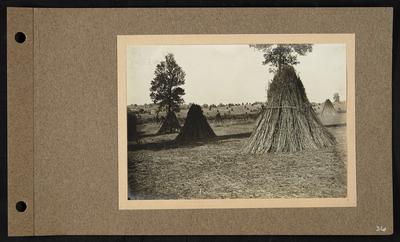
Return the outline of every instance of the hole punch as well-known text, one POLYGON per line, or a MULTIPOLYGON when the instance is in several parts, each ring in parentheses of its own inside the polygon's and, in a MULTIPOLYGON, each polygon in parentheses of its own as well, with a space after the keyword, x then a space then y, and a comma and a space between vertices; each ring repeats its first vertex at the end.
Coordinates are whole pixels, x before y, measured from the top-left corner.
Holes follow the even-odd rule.
POLYGON ((24 201, 20 201, 16 203, 16 209, 18 212, 22 212, 26 211, 27 207, 26 203, 24 201))
POLYGON ((17 32, 15 35, 15 41, 19 43, 24 43, 26 39, 26 35, 22 32, 17 32))

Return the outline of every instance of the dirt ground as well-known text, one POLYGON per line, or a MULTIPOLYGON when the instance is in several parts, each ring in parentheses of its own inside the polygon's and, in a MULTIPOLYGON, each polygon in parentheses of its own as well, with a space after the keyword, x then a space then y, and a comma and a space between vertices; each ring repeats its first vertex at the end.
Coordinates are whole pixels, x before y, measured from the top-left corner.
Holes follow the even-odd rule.
POLYGON ((248 120, 228 121, 221 125, 210 124, 219 138, 205 143, 199 143, 178 147, 163 145, 155 146, 150 144, 157 143, 164 144, 174 139, 177 134, 163 135, 154 135, 152 130, 157 130, 154 124, 139 127, 148 136, 143 138, 141 146, 130 146, 128 154, 128 175, 129 199, 195 199, 218 198, 308 198, 345 197, 347 192, 346 187, 346 152, 345 143, 346 126, 334 127, 328 127, 329 131, 335 136, 338 142, 336 146, 315 151, 304 151, 293 153, 281 153, 257 155, 244 154, 240 151, 254 127, 256 121, 248 120))

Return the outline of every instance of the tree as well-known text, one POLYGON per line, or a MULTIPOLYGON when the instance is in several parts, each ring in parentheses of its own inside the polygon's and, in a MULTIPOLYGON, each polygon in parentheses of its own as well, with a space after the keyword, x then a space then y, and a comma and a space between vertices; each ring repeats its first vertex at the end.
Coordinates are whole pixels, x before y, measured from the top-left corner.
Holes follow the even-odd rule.
POLYGON ((173 54, 170 53, 165 56, 165 60, 160 62, 156 67, 154 74, 155 76, 151 82, 150 95, 153 102, 158 105, 158 111, 165 110, 167 114, 158 132, 159 134, 176 132, 180 130, 180 125, 175 113, 180 111, 180 106, 184 101, 182 97, 185 93, 183 88, 179 87, 185 83, 185 73, 179 65, 177 64, 173 54))
POLYGON ((185 93, 183 88, 179 87, 185 83, 185 73, 179 65, 177 64, 173 54, 170 53, 165 56, 165 60, 160 62, 156 67, 154 74, 155 76, 153 80, 151 81, 150 96, 153 102, 158 105, 159 110, 165 110, 167 113, 171 111, 173 112, 177 112, 180 110, 180 106, 184 101, 182 97, 185 93))
POLYGON ((264 54, 264 59, 263 64, 266 65, 270 64, 272 66, 270 69, 271 72, 280 72, 283 65, 291 65, 291 66, 299 64, 298 56, 303 56, 312 51, 312 44, 255 44, 249 46, 263 52, 264 54))
POLYGON ((340 98, 339 93, 335 92, 337 93, 334 93, 333 98, 334 102, 340 102, 340 98))

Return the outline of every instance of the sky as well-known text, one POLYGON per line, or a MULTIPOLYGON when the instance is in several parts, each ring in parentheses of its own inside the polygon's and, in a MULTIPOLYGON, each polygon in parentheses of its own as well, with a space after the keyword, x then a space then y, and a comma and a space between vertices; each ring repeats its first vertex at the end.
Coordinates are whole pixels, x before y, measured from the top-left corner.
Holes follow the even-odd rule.
MULTIPOLYGON (((173 53, 176 61, 186 73, 185 84, 181 87, 185 89, 186 94, 182 97, 186 103, 208 104, 254 102, 266 102, 266 90, 268 81, 272 80, 274 74, 269 72, 269 66, 262 64, 263 58, 263 53, 246 45, 176 45, 136 46, 130 45, 127 49, 127 104, 139 104, 152 103, 150 96, 150 83, 154 76, 154 71, 157 64, 164 59, 166 54, 173 53)), ((332 99, 334 93, 338 92, 342 100, 346 100, 346 48, 344 44, 314 44, 312 52, 298 58, 300 63, 295 67, 302 81, 310 101, 320 103, 328 99, 332 99)))

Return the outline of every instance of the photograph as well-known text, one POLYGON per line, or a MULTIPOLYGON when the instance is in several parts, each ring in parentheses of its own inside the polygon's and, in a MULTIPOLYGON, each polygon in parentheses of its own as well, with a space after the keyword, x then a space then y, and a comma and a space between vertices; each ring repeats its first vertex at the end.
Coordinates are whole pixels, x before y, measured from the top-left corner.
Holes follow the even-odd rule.
POLYGON ((233 45, 129 45, 126 50, 127 100, 128 200, 199 199, 276 198, 341 198, 347 196, 346 103, 346 46, 342 44, 278 44, 261 43, 233 45))

